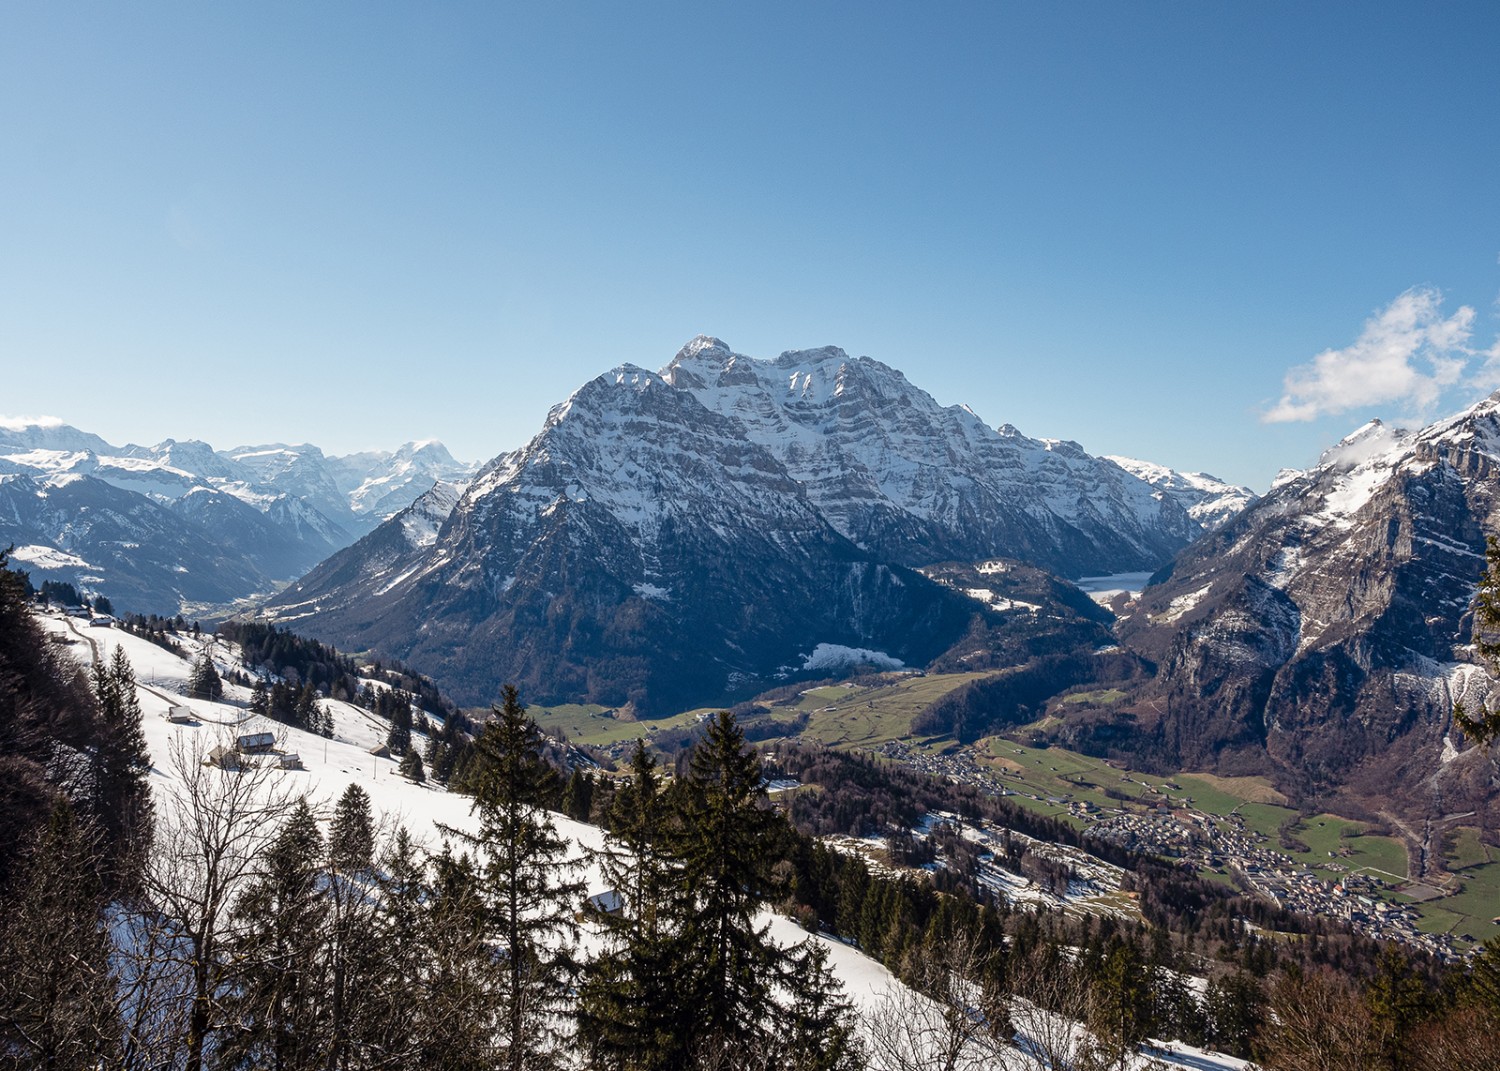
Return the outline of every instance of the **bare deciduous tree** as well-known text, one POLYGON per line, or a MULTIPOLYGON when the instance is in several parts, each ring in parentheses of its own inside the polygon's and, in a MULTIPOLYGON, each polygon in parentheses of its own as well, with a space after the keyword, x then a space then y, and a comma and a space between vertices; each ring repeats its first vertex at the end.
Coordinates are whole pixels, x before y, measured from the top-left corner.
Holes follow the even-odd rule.
POLYGON ((122 922, 121 977, 126 1023, 126 1066, 145 1067, 180 1065, 187 1071, 201 1071, 211 1035, 223 1026, 220 999, 233 979, 233 967, 221 954, 233 927, 231 909, 263 849, 276 834, 294 796, 273 763, 244 763, 235 771, 211 765, 202 738, 179 736, 170 747, 168 760, 174 775, 171 787, 158 803, 159 824, 155 847, 146 866, 141 906, 122 922))
POLYGON ((990 984, 989 955, 973 935, 956 934, 935 951, 920 951, 910 968, 911 986, 892 987, 866 1016, 870 1067, 876 1071, 984 1071, 1024 1066, 1023 1060, 1007 1040, 1009 1030, 1003 998, 990 984))
POLYGON ((1266 1071, 1363 1071, 1379 1065, 1380 1049, 1377 1030, 1364 999, 1348 979, 1328 973, 1309 973, 1284 977, 1272 990, 1270 1004, 1271 1015, 1262 1033, 1266 1071))

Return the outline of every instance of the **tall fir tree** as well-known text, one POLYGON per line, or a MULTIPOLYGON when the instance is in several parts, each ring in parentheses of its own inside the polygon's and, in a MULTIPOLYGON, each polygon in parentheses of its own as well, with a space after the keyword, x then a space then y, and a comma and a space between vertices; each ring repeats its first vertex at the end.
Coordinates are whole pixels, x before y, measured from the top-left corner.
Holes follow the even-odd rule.
POLYGON ((105 836, 105 869, 111 883, 127 887, 132 885, 150 841, 153 811, 150 789, 147 778, 152 765, 141 724, 142 714, 131 664, 122 646, 115 647, 107 667, 101 662, 94 663, 92 679, 101 725, 91 759, 93 783, 94 820, 105 836))
POLYGON ((9 901, 0 913, 0 1068, 83 1069, 119 1065, 119 1024, 116 983, 110 964, 110 942, 102 911, 109 897, 96 876, 101 861, 99 839, 80 820, 65 797, 56 801, 48 821, 31 844, 25 844, 9 901))
POLYGON ((397 689, 392 692, 389 708, 390 726, 386 743, 392 754, 400 756, 405 754, 411 747, 413 719, 411 697, 406 693, 397 689))
POLYGON ((764 1051, 772 1006, 770 978, 778 954, 765 925, 758 925, 755 916, 761 904, 779 891, 768 865, 784 827, 766 799, 759 755, 746 747, 743 735, 731 713, 722 710, 708 725, 705 737, 694 749, 686 778, 679 785, 682 814, 676 838, 683 884, 691 896, 683 938, 699 953, 686 967, 687 1003, 695 1018, 692 1038, 698 1060, 736 1067, 735 1054, 764 1051))
POLYGON ((426 776, 424 766, 420 754, 415 747, 408 749, 403 756, 398 769, 400 775, 418 784, 426 783, 426 776))
POLYGON ((558 1018, 569 993, 573 971, 567 944, 576 932, 573 916, 582 898, 584 884, 573 877, 566 840, 559 836, 546 808, 557 796, 557 774, 544 760, 542 734, 527 715, 514 686, 506 685, 501 701, 478 739, 467 780, 474 793, 473 812, 478 818, 478 832, 448 831, 473 847, 478 856, 478 889, 486 932, 497 944, 500 957, 505 1052, 501 1064, 510 1071, 551 1067, 562 1063, 558 1018))
POLYGON ((326 875, 323 887, 328 913, 324 933, 324 956, 326 961, 329 1032, 325 1071, 344 1071, 363 1062, 363 1056, 380 1050, 385 1028, 376 1015, 378 1009, 369 996, 398 983, 391 961, 379 944, 378 908, 372 895, 375 839, 369 796, 357 785, 350 785, 338 800, 328 838, 326 875))
POLYGON ((619 789, 607 814, 610 839, 595 856, 615 902, 593 907, 589 915, 603 933, 606 947, 586 966, 579 990, 577 1010, 580 1038, 592 1066, 623 1071, 664 1071, 688 1065, 692 1049, 694 1018, 689 1004, 690 994, 682 984, 683 966, 694 958, 683 938, 689 900, 677 860, 669 848, 669 809, 654 759, 639 738, 632 753, 629 782, 619 789))
POLYGON ((865 1052, 856 1029, 856 1013, 830 966, 828 948, 812 938, 792 958, 785 976, 785 985, 788 995, 786 1006, 778 1016, 781 1026, 774 1058, 775 1065, 790 1071, 857 1071, 864 1066, 865 1052))
POLYGON ((325 1052, 332 1033, 327 1004, 326 959, 323 948, 329 909, 320 889, 324 843, 306 798, 299 799, 261 860, 260 871, 234 907, 237 934, 230 955, 238 966, 239 983, 229 999, 231 1028, 224 1036, 218 1062, 225 1067, 311 1068, 318 1055, 325 1052))
POLYGON ((191 670, 188 683, 188 695, 193 698, 209 700, 219 700, 223 694, 223 682, 206 648, 198 657, 191 670))

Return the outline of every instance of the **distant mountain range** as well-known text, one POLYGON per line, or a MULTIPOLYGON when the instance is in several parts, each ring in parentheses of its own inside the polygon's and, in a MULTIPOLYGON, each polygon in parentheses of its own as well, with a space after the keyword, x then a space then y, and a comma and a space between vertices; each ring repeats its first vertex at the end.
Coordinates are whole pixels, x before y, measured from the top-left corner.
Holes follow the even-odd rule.
POLYGON ((539 699, 585 699, 649 711, 743 694, 809 668, 817 650, 861 650, 879 664, 922 665, 954 643, 976 616, 998 612, 912 570, 949 560, 1018 559, 1071 576, 1157 568, 1205 530, 1189 513, 1193 495, 1166 493, 1109 460, 1091 457, 1073 442, 1030 439, 1008 426, 992 430, 965 407, 942 407, 886 364, 829 347, 757 361, 700 335, 658 373, 625 364, 591 381, 555 408, 528 446, 490 461, 449 508, 446 492, 429 495, 312 571, 269 604, 276 619, 348 647, 384 650, 435 676, 464 701, 487 701, 503 681, 518 681, 539 699))
POLYGON ((166 440, 152 447, 113 446, 97 436, 58 422, 9 422, 0 425, 0 544, 15 544, 13 559, 36 580, 64 579, 142 612, 175 613, 267 593, 366 533, 441 481, 466 481, 476 467, 455 461, 439 442, 409 443, 394 451, 327 457, 315 446, 272 445, 217 451, 203 442, 166 440))
POLYGON ((1177 502, 1197 524, 1207 531, 1217 528, 1257 501, 1259 496, 1248 487, 1231 485, 1209 474, 1198 472, 1179 472, 1158 464, 1122 456, 1111 455, 1106 458, 1155 488, 1161 493, 1177 502))

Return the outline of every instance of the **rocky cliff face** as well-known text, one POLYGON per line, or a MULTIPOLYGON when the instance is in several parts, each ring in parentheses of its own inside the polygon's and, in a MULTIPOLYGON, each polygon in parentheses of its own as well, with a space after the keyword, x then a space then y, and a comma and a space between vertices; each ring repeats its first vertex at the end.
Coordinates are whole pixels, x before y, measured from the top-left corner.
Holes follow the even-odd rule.
POLYGON ((1468 610, 1483 567, 1484 535, 1499 530, 1497 467, 1500 462, 1500 399, 1499 393, 1458 415, 1412 433, 1371 422, 1327 452, 1316 467, 1285 479, 1238 517, 1182 553, 1145 593, 1120 631, 1125 642, 1159 662, 1154 700, 1144 706, 1168 752, 1186 763, 1270 768, 1292 787, 1314 794, 1343 783, 1369 792, 1397 787, 1411 796, 1469 791, 1488 778, 1488 762, 1477 750, 1462 755, 1450 734, 1450 711, 1455 698, 1475 699, 1490 689, 1488 675, 1470 662, 1472 623, 1468 610))
POLYGON ((740 427, 746 437, 777 457, 835 529, 857 544, 886 559, 912 565, 1003 556, 1025 560, 1071 577, 1156 568, 1203 531, 1178 503, 1108 461, 1088 455, 1075 442, 1030 439, 1008 425, 992 430, 965 406, 942 407, 893 368, 866 357, 852 358, 836 347, 785 353, 773 361, 756 360, 734 353, 719 340, 701 335, 688 344, 662 373, 665 380, 740 427))
POLYGON ((402 514, 283 593, 272 605, 278 619, 349 645, 378 647, 441 677, 455 695, 471 702, 493 699, 503 681, 517 681, 533 699, 585 699, 652 712, 754 690, 804 666, 820 645, 864 649, 895 661, 924 663, 958 637, 974 612, 968 602, 908 570, 882 562, 837 532, 814 506, 804 488, 768 450, 747 438, 734 420, 706 409, 692 394, 643 369, 625 365, 588 383, 550 414, 541 432, 523 449, 496 459, 474 479, 425 548, 408 537, 415 517, 402 514))

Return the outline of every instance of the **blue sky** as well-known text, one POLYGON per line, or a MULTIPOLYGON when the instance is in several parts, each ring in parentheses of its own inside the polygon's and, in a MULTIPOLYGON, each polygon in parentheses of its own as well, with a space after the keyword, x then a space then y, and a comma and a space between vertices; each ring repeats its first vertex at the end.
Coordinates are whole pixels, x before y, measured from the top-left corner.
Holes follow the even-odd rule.
POLYGON ((253 441, 313 441, 336 453, 438 436, 460 457, 486 458, 527 440, 554 401, 621 361, 659 368, 693 334, 712 333, 753 357, 830 343, 893 364, 944 403, 967 403, 988 422, 1263 486, 1368 418, 1419 419, 1455 409, 1494 385, 1500 275, 1499 4, 889 4, 816 4, 0 5, 0 413, 53 414, 116 442, 198 437, 222 447, 253 441))

